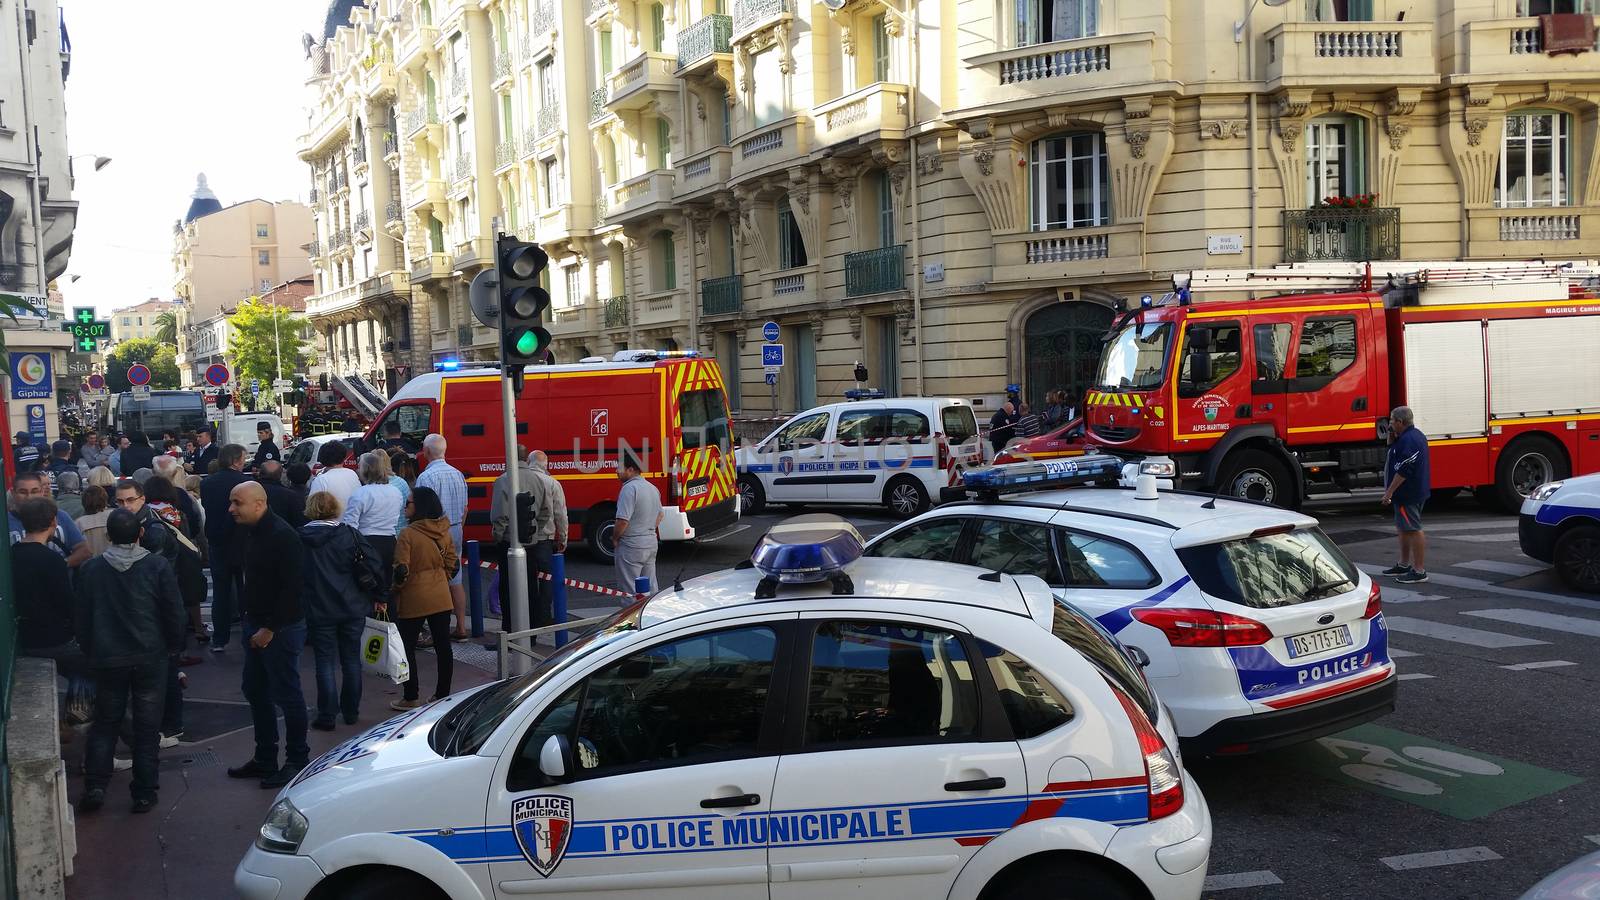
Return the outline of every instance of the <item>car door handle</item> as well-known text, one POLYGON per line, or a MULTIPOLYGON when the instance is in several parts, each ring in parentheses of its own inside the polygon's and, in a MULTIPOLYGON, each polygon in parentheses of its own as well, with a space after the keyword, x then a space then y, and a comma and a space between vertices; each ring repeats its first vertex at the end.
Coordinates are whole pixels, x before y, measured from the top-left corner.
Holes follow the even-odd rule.
POLYGON ((944 785, 945 791, 958 792, 998 790, 1004 788, 1007 782, 1004 777, 990 777, 965 781, 949 782, 944 785))
POLYGON ((708 809, 746 807, 757 805, 762 801, 759 794, 749 793, 724 797, 707 798, 700 801, 700 807, 708 809))

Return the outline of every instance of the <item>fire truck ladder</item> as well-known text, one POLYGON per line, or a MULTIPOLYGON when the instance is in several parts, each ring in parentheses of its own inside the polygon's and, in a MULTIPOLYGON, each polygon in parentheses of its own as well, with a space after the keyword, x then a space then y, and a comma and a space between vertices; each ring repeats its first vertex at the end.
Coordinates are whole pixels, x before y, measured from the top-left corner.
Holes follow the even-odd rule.
POLYGON ((1255 269, 1203 269, 1172 276, 1179 294, 1230 291, 1261 291, 1279 293, 1318 291, 1329 292, 1370 291, 1388 286, 1429 285, 1464 287, 1534 285, 1559 283, 1569 290, 1600 286, 1600 262, 1590 259, 1574 260, 1540 260, 1462 261, 1458 260, 1294 263, 1255 269))

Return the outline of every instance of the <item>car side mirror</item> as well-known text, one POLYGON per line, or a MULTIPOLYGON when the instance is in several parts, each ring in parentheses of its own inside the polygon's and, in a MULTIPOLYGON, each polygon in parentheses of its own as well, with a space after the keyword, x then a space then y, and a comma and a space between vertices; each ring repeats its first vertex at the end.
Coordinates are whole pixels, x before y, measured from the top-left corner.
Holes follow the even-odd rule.
POLYGON ((1083 438, 1085 434, 1084 428, 1080 425, 1069 430, 1066 436, 1066 440, 1079 440, 1083 438))
POLYGON ((1198 385, 1210 384, 1213 375, 1209 350, 1204 350, 1196 346, 1191 352, 1190 361, 1191 383, 1198 385))
POLYGON ((551 735, 540 749, 539 764, 540 771, 552 784, 570 781, 576 768, 573 751, 569 738, 564 735, 551 735))

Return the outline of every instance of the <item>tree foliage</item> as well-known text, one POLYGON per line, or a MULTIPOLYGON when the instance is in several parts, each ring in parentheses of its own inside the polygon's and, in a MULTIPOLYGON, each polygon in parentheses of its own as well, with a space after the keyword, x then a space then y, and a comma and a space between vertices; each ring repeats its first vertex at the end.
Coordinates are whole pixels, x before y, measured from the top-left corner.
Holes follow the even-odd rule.
POLYGON ((155 328, 154 338, 157 342, 176 345, 177 325, 177 319, 176 312, 169 310, 160 313, 154 320, 155 328))
POLYGON ((170 344, 163 344, 148 338, 135 338, 118 343, 107 355, 106 376, 110 392, 124 392, 132 389, 127 377, 128 367, 137 362, 146 364, 151 370, 150 387, 157 390, 170 390, 179 388, 179 371, 175 360, 176 348, 170 344))
POLYGON ((229 320, 228 358, 235 379, 242 382, 253 378, 260 379, 265 387, 279 372, 279 360, 281 354, 281 369, 285 377, 301 368, 302 357, 309 348, 309 342, 302 337, 307 322, 286 308, 263 302, 255 296, 241 303, 229 320))

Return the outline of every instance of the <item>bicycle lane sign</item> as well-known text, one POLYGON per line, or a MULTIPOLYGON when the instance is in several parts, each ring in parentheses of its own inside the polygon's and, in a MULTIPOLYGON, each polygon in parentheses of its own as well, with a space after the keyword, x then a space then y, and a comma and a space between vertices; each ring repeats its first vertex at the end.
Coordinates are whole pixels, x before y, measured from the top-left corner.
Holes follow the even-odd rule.
POLYGON ((1580 778, 1368 723, 1283 752, 1283 762, 1307 773, 1421 807, 1464 821, 1478 819, 1508 807, 1581 783, 1580 778))

